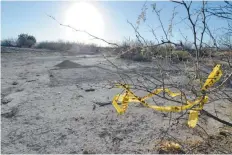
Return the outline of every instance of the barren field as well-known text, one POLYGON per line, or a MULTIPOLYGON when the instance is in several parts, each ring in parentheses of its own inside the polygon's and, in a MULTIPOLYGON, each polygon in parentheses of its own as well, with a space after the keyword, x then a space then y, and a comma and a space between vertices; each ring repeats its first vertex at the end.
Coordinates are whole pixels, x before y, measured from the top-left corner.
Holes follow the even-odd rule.
MULTIPOLYGON (((176 124, 170 127, 170 123, 169 114, 155 111, 143 107, 138 104, 130 104, 127 112, 123 115, 118 115, 111 103, 100 107, 98 103, 108 103, 112 101, 112 97, 123 90, 119 88, 111 88, 110 82, 119 80, 119 72, 128 73, 132 79, 138 78, 138 75, 133 73, 136 69, 137 73, 150 74, 158 78, 160 76, 156 66, 156 59, 152 62, 135 62, 118 59, 108 56, 107 60, 100 54, 77 54, 66 52, 56 52, 37 50, 20 49, 7 50, 1 54, 1 147, 3 154, 14 153, 20 154, 25 153, 29 154, 38 153, 115 153, 159 153, 157 147, 157 142, 164 138, 174 140, 180 143, 184 149, 185 153, 232 153, 231 129, 208 117, 201 115, 199 119, 199 126, 191 130, 186 124, 188 116, 176 124), (123 70, 118 70, 107 61, 109 60, 118 66, 123 70), (168 135, 164 132, 169 128, 168 135), (206 142, 211 141, 211 146, 206 142)), ((227 100, 205 104, 204 109, 214 114, 214 109, 217 109, 217 116, 229 122, 232 122, 232 109, 227 100)), ((177 73, 168 65, 163 65, 170 73, 175 83, 186 84, 186 79, 177 73)), ((159 98, 155 98, 156 102, 163 104, 172 104, 159 98)), ((209 67, 204 69, 209 73, 213 69, 209 67)), ((172 117, 177 117, 182 114, 174 114, 173 112, 172 117)), ((179 68, 184 67, 184 64, 179 64, 179 68)), ((227 91, 231 91, 230 87, 227 91)))

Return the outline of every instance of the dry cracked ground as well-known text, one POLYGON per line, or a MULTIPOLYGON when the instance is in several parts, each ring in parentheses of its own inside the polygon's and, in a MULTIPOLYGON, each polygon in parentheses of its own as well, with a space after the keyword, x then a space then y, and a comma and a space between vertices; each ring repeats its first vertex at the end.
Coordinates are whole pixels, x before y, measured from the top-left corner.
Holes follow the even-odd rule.
MULTIPOLYGON (((151 66, 155 66, 155 63, 141 63, 122 60, 111 57, 104 58, 99 54, 81 55, 65 52, 57 52, 23 49, 6 49, 1 55, 1 145, 1 153, 6 154, 11 153, 18 154, 25 153, 29 154, 38 153, 139 153, 158 153, 156 145, 162 138, 172 138, 186 147, 185 153, 231 153, 232 148, 231 143, 231 127, 217 136, 217 134, 224 126, 211 118, 200 116, 199 126, 193 129, 189 129, 186 124, 187 118, 173 126, 165 133, 166 129, 170 127, 168 118, 169 114, 165 114, 148 109, 136 104, 130 104, 128 111, 123 115, 118 116, 112 104, 99 107, 98 102, 107 103, 112 101, 112 97, 123 90, 119 88, 111 88, 109 82, 116 81, 120 78, 117 72, 125 72, 129 74, 135 70, 144 71, 151 66), (124 69, 119 71, 107 61, 109 60, 124 69), (208 140, 215 143, 210 146, 205 142, 208 140), (206 133, 211 136, 203 138, 206 133), (194 145, 192 149, 187 146, 194 145), (222 140, 226 143, 221 144, 222 140)), ((231 105, 225 101, 207 105, 204 107, 209 111, 216 107, 218 111, 217 115, 231 122, 231 105)), ((177 74, 172 77, 177 82, 184 83, 186 80, 177 74)), ((131 74, 133 79, 139 75, 131 74)), ((158 97, 155 101, 163 103, 158 97)), ((158 73, 152 72, 155 76, 159 77, 158 73)), ((173 114, 174 117, 180 114, 173 114)))

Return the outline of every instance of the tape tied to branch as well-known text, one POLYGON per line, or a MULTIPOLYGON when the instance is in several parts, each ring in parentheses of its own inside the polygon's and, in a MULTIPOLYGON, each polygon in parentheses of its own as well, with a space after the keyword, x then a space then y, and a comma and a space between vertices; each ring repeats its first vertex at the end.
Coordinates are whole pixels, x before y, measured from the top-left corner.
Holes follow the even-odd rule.
MULTIPOLYGON (((199 97, 192 101, 187 99, 183 93, 179 92, 172 92, 170 89, 166 88, 162 88, 156 89, 149 93, 145 96, 141 97, 139 97, 132 92, 129 85, 125 84, 117 84, 117 87, 122 88, 125 90, 125 94, 118 94, 114 96, 112 103, 118 114, 123 114, 126 112, 129 103, 140 103, 147 107, 157 111, 166 112, 179 112, 187 110, 189 110, 188 126, 192 128, 193 128, 197 125, 198 119, 199 111, 203 109, 204 104, 208 102, 208 96, 205 94, 200 97, 199 97), (160 93, 164 92, 166 93, 171 97, 184 96, 186 102, 184 105, 178 106, 160 106, 152 105, 147 103, 146 100, 160 93), (121 105, 118 104, 118 102, 121 102, 121 105)), ((208 88, 213 86, 220 79, 222 75, 221 64, 220 66, 219 64, 215 66, 213 70, 209 75, 206 81, 201 89, 203 91, 207 90, 208 88)))

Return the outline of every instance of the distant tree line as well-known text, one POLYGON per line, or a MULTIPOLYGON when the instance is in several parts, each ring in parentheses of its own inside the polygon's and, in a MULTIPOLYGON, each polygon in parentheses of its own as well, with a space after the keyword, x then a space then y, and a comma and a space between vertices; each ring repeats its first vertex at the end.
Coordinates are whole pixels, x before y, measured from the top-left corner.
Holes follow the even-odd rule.
POLYGON ((36 44, 36 38, 34 36, 26 34, 22 34, 18 35, 18 36, 17 40, 11 39, 6 39, 1 41, 1 46, 14 47, 25 47, 30 48, 36 44))

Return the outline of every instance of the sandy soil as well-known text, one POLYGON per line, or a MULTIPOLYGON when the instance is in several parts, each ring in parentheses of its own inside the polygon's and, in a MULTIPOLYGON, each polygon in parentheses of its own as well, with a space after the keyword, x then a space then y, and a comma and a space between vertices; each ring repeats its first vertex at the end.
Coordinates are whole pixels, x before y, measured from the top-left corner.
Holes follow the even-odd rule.
MULTIPOLYGON (((2 102, 1 107, 1 149, 3 154, 11 153, 15 153, 19 154, 24 153, 30 154, 35 153, 133 153, 157 153, 156 144, 164 135, 167 137, 174 137, 179 140, 202 140, 202 136, 196 133, 204 133, 200 126, 193 129, 189 129, 186 124, 187 118, 170 129, 168 136, 162 132, 169 127, 169 123, 168 114, 164 114, 142 107, 137 104, 131 104, 125 115, 118 116, 115 110, 111 104, 104 106, 95 105, 95 102, 111 102, 113 96, 122 91, 120 88, 110 88, 107 81, 117 81, 119 77, 115 68, 109 64, 107 60, 100 55, 75 55, 63 52, 36 51, 30 50, 24 50, 1 54, 1 98, 2 102), (79 64, 73 67, 61 67, 55 66, 65 60, 79 64)), ((136 69, 139 71, 144 71, 148 68, 156 65, 149 63, 130 62, 109 57, 107 58, 124 68, 123 72, 131 72, 136 69)), ((209 112, 216 106, 218 110, 218 115, 231 122, 231 105, 229 105, 226 101, 204 106, 209 112)), ((214 120, 202 116, 199 123, 206 130, 208 134, 216 134, 222 125, 214 120)), ((184 79, 179 75, 173 75, 173 79, 185 83, 184 79)), ((157 98, 157 102, 168 103, 157 98)), ((172 117, 177 117, 181 114, 173 114, 172 117)), ((158 73, 151 73, 158 77, 158 73)), ((136 74, 131 77, 136 78, 136 74)))

